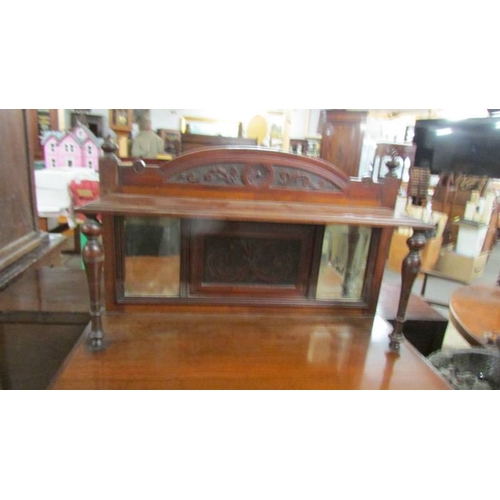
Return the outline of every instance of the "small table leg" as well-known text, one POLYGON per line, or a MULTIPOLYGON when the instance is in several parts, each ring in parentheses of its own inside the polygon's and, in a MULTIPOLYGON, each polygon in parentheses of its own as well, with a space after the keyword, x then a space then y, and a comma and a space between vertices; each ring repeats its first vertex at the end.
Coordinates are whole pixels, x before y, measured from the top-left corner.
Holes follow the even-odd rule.
POLYGON ((409 299, 414 282, 420 270, 421 265, 420 252, 425 246, 426 242, 425 231, 420 231, 416 230, 413 235, 407 241, 410 252, 403 262, 402 267, 402 284, 398 310, 394 330, 390 336, 390 348, 394 350, 399 350, 400 346, 405 340, 403 332, 403 328, 409 299))
POLYGON ((101 226, 96 220, 87 219, 80 229, 87 238, 87 242, 82 250, 82 256, 85 267, 88 282, 90 299, 91 329, 89 337, 90 343, 90 347, 94 349, 99 349, 103 347, 104 332, 102 326, 102 317, 104 310, 104 306, 102 302, 102 285, 104 254, 100 240, 101 232, 101 226))

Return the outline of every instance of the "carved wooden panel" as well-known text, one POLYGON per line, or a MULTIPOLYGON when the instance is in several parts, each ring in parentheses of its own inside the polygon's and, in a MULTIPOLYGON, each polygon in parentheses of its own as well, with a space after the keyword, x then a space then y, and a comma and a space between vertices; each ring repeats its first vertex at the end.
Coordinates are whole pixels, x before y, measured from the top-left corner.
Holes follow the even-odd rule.
POLYGON ((220 222, 207 228, 207 221, 192 221, 190 225, 191 242, 190 265, 190 295, 205 296, 251 296, 256 297, 262 294, 275 297, 306 297, 310 284, 310 272, 314 258, 313 249, 315 226, 303 225, 261 224, 238 222, 220 222))
POLYGON ((226 164, 220 165, 215 164, 211 165, 206 165, 171 175, 167 171, 161 170, 158 171, 163 178, 164 183, 179 184, 194 184, 220 186, 244 186, 242 175, 244 164, 226 164))
POLYGON ((204 256, 203 283, 210 284, 239 284, 244 285, 257 284, 261 285, 294 286, 297 281, 301 246, 299 240, 279 239, 255 238, 232 236, 227 237, 214 235, 205 237, 204 244, 204 256))
POLYGON ((339 187, 329 180, 320 176, 302 169, 276 165, 260 164, 229 163, 221 164, 204 165, 177 173, 171 173, 166 169, 159 169, 158 173, 162 176, 164 184, 186 184, 221 187, 246 187, 264 189, 295 189, 305 191, 321 191, 340 192, 339 187))
POLYGON ((307 172, 300 169, 293 169, 288 167, 276 166, 274 167, 275 177, 275 187, 278 187, 290 189, 296 189, 314 191, 324 191, 339 192, 340 190, 337 186, 330 181, 312 173, 307 172))

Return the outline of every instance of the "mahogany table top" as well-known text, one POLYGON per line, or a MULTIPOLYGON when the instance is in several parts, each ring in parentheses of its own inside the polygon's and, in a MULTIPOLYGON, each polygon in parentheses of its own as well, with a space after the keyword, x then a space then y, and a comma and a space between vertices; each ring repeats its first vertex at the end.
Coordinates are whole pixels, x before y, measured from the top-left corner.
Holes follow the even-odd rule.
POLYGON ((408 343, 402 344, 399 354, 390 350, 388 335, 392 329, 382 318, 315 318, 300 316, 263 315, 139 314, 108 314, 103 318, 106 331, 106 348, 98 352, 88 351, 85 333, 67 359, 53 385, 53 389, 186 389, 280 390, 289 389, 410 389, 433 390, 450 388, 429 363, 408 343))
POLYGON ((458 288, 452 295, 450 301, 450 317, 452 322, 459 332, 467 341, 473 345, 487 345, 487 338, 484 334, 488 332, 500 334, 500 287, 495 285, 470 285, 458 288))

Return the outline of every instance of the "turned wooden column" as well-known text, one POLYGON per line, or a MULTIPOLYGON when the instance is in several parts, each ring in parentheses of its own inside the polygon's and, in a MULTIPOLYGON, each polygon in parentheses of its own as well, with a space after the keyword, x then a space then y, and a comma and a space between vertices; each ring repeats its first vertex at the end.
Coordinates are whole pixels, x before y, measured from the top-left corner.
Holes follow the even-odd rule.
POLYGON ((349 225, 348 230, 348 249, 347 256, 346 271, 344 281, 342 285, 342 297, 347 298, 351 298, 352 288, 353 266, 355 254, 359 243, 360 233, 359 226, 349 225))
POLYGON ((95 220, 87 219, 82 226, 81 230, 86 237, 87 241, 82 251, 82 256, 85 267, 88 282, 90 299, 91 331, 89 337, 90 348, 99 349, 103 347, 104 332, 102 326, 102 316, 104 312, 104 307, 102 299, 102 286, 104 255, 103 248, 100 241, 101 231, 102 233, 101 225, 95 220))
POLYGON ((409 254, 404 260, 402 264, 402 282, 398 310, 394 330, 390 336, 390 349, 399 350, 400 346, 405 340, 403 332, 404 323, 408 304, 413 285, 421 267, 420 251, 425 247, 426 242, 425 231, 419 230, 415 230, 413 235, 407 240, 407 244, 410 250, 409 254))

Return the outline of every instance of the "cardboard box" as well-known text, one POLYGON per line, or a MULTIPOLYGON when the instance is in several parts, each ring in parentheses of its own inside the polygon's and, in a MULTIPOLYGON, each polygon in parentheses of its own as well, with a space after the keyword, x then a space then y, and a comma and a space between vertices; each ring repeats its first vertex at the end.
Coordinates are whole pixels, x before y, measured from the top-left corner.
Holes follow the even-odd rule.
POLYGON ((476 257, 480 255, 483 248, 484 243, 488 230, 488 224, 482 224, 466 221, 461 221, 456 224, 459 226, 456 245, 456 251, 458 254, 470 257, 476 257))
POLYGON ((485 252, 478 256, 474 257, 463 256, 448 248, 443 248, 440 253, 439 258, 434 269, 434 270, 444 274, 454 279, 467 283, 469 283, 482 276, 489 256, 489 252, 485 252))
MULTIPOLYGON (((387 267, 391 270, 399 273, 401 270, 403 261, 409 253, 409 249, 406 243, 409 237, 409 234, 394 232, 389 253, 387 267)), ((432 270, 437 262, 442 245, 443 237, 438 238, 432 238, 428 240, 424 249, 420 253, 423 269, 432 270)))

